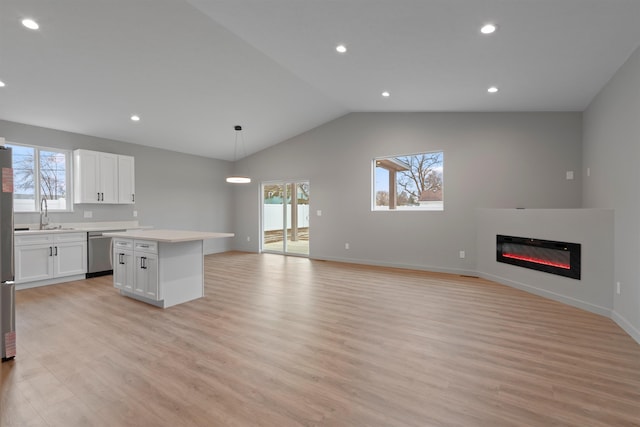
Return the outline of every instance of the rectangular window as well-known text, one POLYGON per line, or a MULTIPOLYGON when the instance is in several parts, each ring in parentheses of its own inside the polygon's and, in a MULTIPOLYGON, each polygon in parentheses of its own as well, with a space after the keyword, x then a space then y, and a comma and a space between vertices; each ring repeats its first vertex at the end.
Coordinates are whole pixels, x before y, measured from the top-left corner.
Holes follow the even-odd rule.
POLYGON ((440 211, 444 210, 443 199, 443 152, 431 152, 425 153, 376 158, 373 162, 373 210, 423 210, 440 211))
POLYGON ((70 211, 71 207, 69 189, 71 151, 32 146, 20 145, 12 143, 6 145, 12 148, 12 155, 14 174, 14 212, 39 212, 42 199, 46 198, 47 207, 49 211, 70 211))

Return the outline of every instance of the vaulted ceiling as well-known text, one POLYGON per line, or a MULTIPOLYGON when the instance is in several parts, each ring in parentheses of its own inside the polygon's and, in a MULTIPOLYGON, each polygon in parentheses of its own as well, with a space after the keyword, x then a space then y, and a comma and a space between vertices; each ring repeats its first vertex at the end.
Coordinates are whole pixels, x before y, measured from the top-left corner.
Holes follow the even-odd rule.
POLYGON ((352 111, 582 111, 640 43, 640 0, 0 0, 0 82, 0 119, 91 135, 227 160, 234 160, 234 125, 241 124, 247 153, 256 152, 352 111), (32 18, 40 24, 39 30, 27 30, 20 22, 25 18, 32 18), (498 31, 488 36, 479 31, 484 23, 495 23, 498 31), (348 51, 340 55, 335 49, 341 43, 348 51), (487 93, 489 86, 497 86, 498 93, 487 93), (142 118, 136 123, 129 119, 134 113, 142 118))

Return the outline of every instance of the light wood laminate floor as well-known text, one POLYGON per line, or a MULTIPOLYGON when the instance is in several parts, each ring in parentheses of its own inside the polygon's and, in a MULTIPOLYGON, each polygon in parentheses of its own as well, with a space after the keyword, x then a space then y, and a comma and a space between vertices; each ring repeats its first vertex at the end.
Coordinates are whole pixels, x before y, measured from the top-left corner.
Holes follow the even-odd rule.
POLYGON ((609 319, 484 280, 450 275, 344 264, 267 254, 225 253, 206 257, 206 295, 203 299, 163 310, 120 296, 112 286, 110 276, 17 292, 18 358, 1 366, 0 426, 528 426, 640 426, 640 346, 609 319))

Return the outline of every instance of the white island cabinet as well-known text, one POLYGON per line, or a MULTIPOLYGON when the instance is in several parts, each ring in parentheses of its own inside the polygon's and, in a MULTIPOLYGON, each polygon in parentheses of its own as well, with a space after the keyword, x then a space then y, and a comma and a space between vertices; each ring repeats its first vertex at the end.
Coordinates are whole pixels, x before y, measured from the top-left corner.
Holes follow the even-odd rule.
POLYGON ((163 308, 193 300, 204 296, 204 261, 203 240, 217 238, 233 237, 234 233, 219 233, 173 230, 133 230, 135 231, 104 233, 104 235, 113 237, 113 245, 114 287, 120 290, 120 294, 163 308))

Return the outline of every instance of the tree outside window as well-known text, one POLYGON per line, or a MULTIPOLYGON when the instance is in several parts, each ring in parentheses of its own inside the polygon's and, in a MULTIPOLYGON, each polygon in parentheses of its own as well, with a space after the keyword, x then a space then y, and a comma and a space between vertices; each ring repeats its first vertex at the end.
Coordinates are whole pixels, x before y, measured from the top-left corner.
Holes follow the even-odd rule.
POLYGON ((68 152, 29 146, 6 144, 13 149, 14 189, 14 212, 35 212, 39 210, 40 202, 44 196, 47 200, 48 210, 68 210, 67 184, 69 173, 67 165, 69 157, 68 152))
POLYGON ((443 151, 417 154, 378 158, 374 160, 374 210, 443 210, 443 151))

